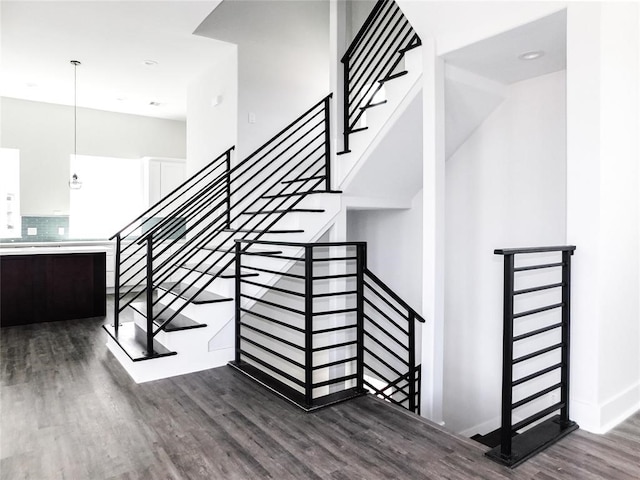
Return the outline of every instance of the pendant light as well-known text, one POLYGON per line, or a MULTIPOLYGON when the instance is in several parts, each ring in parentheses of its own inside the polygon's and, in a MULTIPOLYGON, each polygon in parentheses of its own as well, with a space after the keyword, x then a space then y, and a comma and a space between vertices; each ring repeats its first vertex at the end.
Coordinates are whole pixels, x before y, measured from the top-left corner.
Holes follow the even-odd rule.
MULTIPOLYGON (((70 62, 74 67, 74 163, 77 155, 77 68, 82 62, 75 60, 71 60, 70 62)), ((69 183, 69 187, 72 189, 80 189, 83 183, 78 179, 78 175, 74 172, 69 183)))

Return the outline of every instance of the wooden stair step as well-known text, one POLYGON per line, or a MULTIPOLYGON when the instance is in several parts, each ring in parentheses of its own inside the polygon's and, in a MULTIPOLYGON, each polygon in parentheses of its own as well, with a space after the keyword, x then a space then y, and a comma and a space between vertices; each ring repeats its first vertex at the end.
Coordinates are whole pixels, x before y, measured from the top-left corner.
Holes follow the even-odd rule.
MULTIPOLYGON (((212 268, 208 265, 205 264, 199 265, 196 263, 189 263, 182 265, 182 267, 199 273, 204 273, 212 276, 216 275, 220 278, 229 279, 236 279, 236 274, 235 269, 231 268, 226 269, 222 270, 216 267, 212 268)), ((241 271, 241 277, 252 277, 259 276, 259 274, 253 272, 241 271)))
POLYGON ((387 100, 383 100, 378 102, 368 104, 362 107, 360 107, 360 110, 365 110, 379 106, 387 103, 387 100))
POLYGON ((414 38, 414 41, 409 45, 403 48, 398 50, 399 55, 400 54, 404 54, 409 51, 419 47, 423 44, 421 42, 418 37, 417 42, 414 38))
POLYGON ((286 184, 290 184, 306 182, 312 180, 324 180, 326 176, 309 176, 311 177, 296 178, 298 179, 280 181, 282 182, 279 183, 286 184))
POLYGON ((312 191, 304 192, 286 193, 271 195, 263 195, 261 198, 265 199, 280 198, 297 196, 301 196, 315 194, 341 194, 343 191, 333 190, 327 191, 312 191))
POLYGON ((390 81, 408 74, 409 72, 405 70, 400 72, 399 72, 389 75, 386 77, 378 81, 380 83, 384 83, 390 81))
MULTIPOLYGON (((252 248, 242 253, 245 255, 279 255, 283 253, 282 251, 276 250, 260 249, 252 248)), ((230 246, 228 245, 219 246, 213 245, 210 246, 208 245, 201 247, 202 249, 212 251, 227 252, 231 254, 235 254, 235 244, 230 246)))
MULTIPOLYGON (((199 323, 180 313, 172 319, 170 323, 163 328, 163 331, 167 332, 178 331, 197 328, 202 328, 207 326, 207 324, 199 323)), ((153 310, 154 324, 158 327, 171 317, 175 313, 172 309, 168 308, 160 314, 158 313, 165 308, 163 305, 154 305, 153 310)), ((129 304, 131 305, 129 306, 142 315, 146 317, 147 311, 147 305, 146 301, 140 301, 129 304)))
POLYGON ((153 343, 154 352, 151 356, 147 354, 146 332, 133 322, 125 322, 119 325, 117 335, 113 325, 103 325, 103 328, 122 349, 133 362, 141 361, 168 356, 176 355, 176 352, 168 349, 155 337, 153 343))
MULTIPOLYGON (((501 429, 497 429, 484 435, 478 434, 472 436, 471 439, 488 447, 493 448, 497 447, 501 442, 501 429)), ((512 435, 515 436, 519 434, 517 432, 512 435)))
POLYGON ((270 214, 293 213, 293 212, 306 213, 321 213, 325 212, 325 209, 300 208, 299 208, 294 208, 289 210, 279 209, 274 210, 254 211, 249 211, 241 213, 241 215, 251 215, 270 214))
POLYGON ((276 234, 297 233, 302 233, 305 231, 300 229, 276 230, 267 230, 245 229, 225 229, 224 232, 235 233, 249 233, 272 234, 276 234))
MULTIPOLYGON (((158 287, 158 288, 172 293, 186 300, 190 299, 192 297, 198 292, 199 288, 187 284, 179 283, 170 284, 164 284, 158 287)), ((203 304, 223 302, 234 300, 231 298, 225 297, 205 290, 200 293, 190 302, 194 304, 203 304)))

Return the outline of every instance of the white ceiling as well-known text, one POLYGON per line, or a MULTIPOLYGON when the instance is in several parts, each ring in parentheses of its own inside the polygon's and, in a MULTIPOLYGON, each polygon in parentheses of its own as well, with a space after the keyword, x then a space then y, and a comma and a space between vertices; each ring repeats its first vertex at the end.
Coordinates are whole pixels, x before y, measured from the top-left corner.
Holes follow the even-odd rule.
POLYGON ((221 49, 230 48, 228 44, 192 34, 201 22, 222 0, 174 1, 20 1, 2 0, 1 5, 1 33, 0 96, 69 105, 73 105, 73 67, 69 60, 78 60, 82 62, 77 71, 77 106, 103 110, 181 120, 186 118, 186 90, 190 80, 212 65, 221 49), (159 63, 150 67, 143 64, 143 60, 153 60, 159 63), (149 102, 159 102, 160 106, 150 106, 149 102))
POLYGON ((535 21, 448 53, 444 57, 446 63, 445 76, 445 117, 446 157, 449 158, 502 102, 506 94, 506 85, 565 69, 566 65, 566 11, 563 10, 535 21), (544 55, 536 60, 524 61, 518 58, 522 53, 542 50, 544 55))
POLYGON ((556 13, 446 54, 444 58, 447 63, 504 84, 509 84, 561 70, 566 68, 566 10, 562 10, 556 13), (543 50, 544 55, 538 59, 527 61, 521 60, 517 57, 524 52, 543 50))

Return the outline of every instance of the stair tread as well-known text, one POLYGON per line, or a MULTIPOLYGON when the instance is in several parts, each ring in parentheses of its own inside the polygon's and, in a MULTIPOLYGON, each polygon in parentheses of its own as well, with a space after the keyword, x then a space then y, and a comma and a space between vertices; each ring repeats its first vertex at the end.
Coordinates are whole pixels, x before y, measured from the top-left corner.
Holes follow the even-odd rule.
POLYGON ((318 176, 314 176, 299 178, 291 180, 285 180, 279 183, 286 184, 300 183, 305 182, 311 180, 324 180, 326 176, 320 175, 318 176))
MULTIPOLYGON (((478 434, 472 436, 471 439, 475 441, 491 448, 497 447, 501 442, 501 429, 497 429, 484 435, 478 434)), ((512 435, 517 437, 518 433, 517 432, 512 435)))
POLYGON ((146 350, 146 333, 138 326, 133 322, 125 322, 119 325, 117 335, 113 325, 103 325, 103 328, 113 339, 133 362, 153 359, 173 355, 177 353, 168 349, 155 337, 153 341, 154 355, 147 355, 146 350))
POLYGON ((268 233, 273 234, 296 233, 302 233, 305 231, 301 229, 275 230, 267 230, 245 229, 225 229, 224 232, 233 233, 268 233))
MULTIPOLYGON (((206 273, 213 276, 220 273, 217 277, 227 279, 236 278, 236 273, 234 268, 228 268, 223 270, 217 267, 209 268, 209 265, 204 264, 198 266, 198 263, 186 263, 181 267, 197 272, 202 273, 206 273)), ((241 273, 241 277, 249 277, 258 276, 258 274, 253 272, 249 272, 244 270, 241 273)))
POLYGON ((351 129, 349 133, 355 133, 367 130, 369 128, 367 127, 361 127, 357 128, 351 129))
POLYGON ((368 104, 362 107, 360 107, 360 110, 365 110, 388 103, 388 101, 387 100, 383 100, 378 102, 368 104))
MULTIPOLYGON (((175 316, 169 324, 163 328, 163 331, 169 332, 178 331, 196 328, 202 328, 207 326, 207 324, 197 322, 186 316, 181 313, 175 316)), ((158 313, 165 307, 161 305, 154 305, 153 309, 154 321, 155 326, 159 326, 171 316, 172 316, 174 312, 171 308, 167 308, 165 311, 158 315, 158 313)), ((129 304, 133 309, 142 315, 146 317, 147 305, 147 301, 139 301, 129 304)))
MULTIPOLYGON (((219 246, 212 245, 210 246, 206 245, 200 248, 205 250, 214 251, 228 252, 231 254, 235 254, 235 244, 231 245, 227 245, 219 246)), ((279 250, 272 250, 255 248, 251 248, 251 249, 244 252, 245 255, 249 255, 253 254, 260 255, 278 255, 284 253, 279 250)))
POLYGON ((406 70, 399 72, 389 75, 386 77, 378 81, 380 83, 384 83, 390 81, 408 74, 409 72, 406 70))
MULTIPOLYGON (((195 295, 199 288, 189 285, 181 283, 170 283, 161 285, 159 288, 172 293, 186 300, 195 295)), ((205 290, 205 291, 199 293, 192 302, 194 304, 199 304, 214 303, 228 301, 232 301, 232 298, 222 296, 205 290)))
POLYGON ((344 151, 340 151, 335 154, 339 156, 341 155, 344 155, 352 152, 350 151, 352 150, 342 150, 344 151))
POLYGON ((272 195, 264 195, 260 198, 266 199, 296 196, 314 194, 341 194, 343 191, 331 190, 329 191, 314 191, 306 192, 288 193, 272 195))
POLYGON ((307 208, 309 209, 301 208, 295 208, 290 210, 280 210, 282 209, 259 211, 251 211, 243 212, 242 215, 249 215, 270 214, 289 213, 293 212, 310 213, 322 213, 326 211, 325 209, 317 209, 307 208))
POLYGON ((403 48, 398 50, 399 55, 400 54, 403 54, 407 52, 416 48, 420 47, 423 44, 419 41, 416 42, 411 44, 406 47, 403 48))

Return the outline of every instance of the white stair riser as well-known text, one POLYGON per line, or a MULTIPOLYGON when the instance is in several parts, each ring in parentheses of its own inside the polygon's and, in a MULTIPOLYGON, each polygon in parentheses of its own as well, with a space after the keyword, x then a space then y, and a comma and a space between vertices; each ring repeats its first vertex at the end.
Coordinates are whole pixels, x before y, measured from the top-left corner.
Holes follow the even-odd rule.
MULTIPOLYGON (((228 320, 234 316, 234 306, 233 302, 224 302, 215 304, 201 305, 192 310, 192 314, 187 316, 195 321, 208 325, 205 327, 169 332, 161 331, 156 334, 156 337, 160 343, 170 350, 175 351, 179 354, 189 355, 191 351, 209 350, 207 346, 210 339, 218 334, 228 321, 228 320)), ((147 318, 136 312, 134 314, 134 321, 142 330, 146 331, 147 318)))
POLYGON ((195 372, 223 366, 233 359, 235 353, 233 348, 219 349, 213 351, 203 350, 189 354, 180 354, 146 361, 132 362, 121 348, 110 337, 106 345, 114 355, 125 368, 135 382, 141 383, 195 372))

